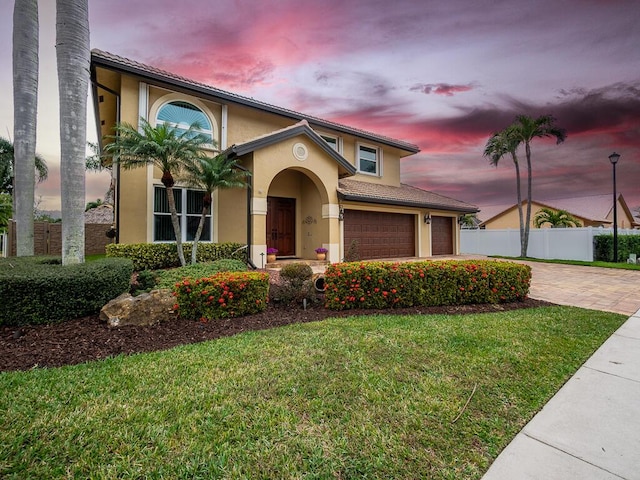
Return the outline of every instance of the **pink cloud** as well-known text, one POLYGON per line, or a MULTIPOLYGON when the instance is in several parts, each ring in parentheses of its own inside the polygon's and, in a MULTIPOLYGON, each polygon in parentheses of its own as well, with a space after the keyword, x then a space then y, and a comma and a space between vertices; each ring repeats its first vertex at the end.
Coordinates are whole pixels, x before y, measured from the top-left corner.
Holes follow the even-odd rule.
POLYGON ((421 92, 425 94, 432 94, 446 96, 453 96, 458 93, 468 92, 474 88, 470 85, 455 85, 444 83, 437 83, 433 84, 421 84, 415 85, 409 89, 413 91, 421 92))

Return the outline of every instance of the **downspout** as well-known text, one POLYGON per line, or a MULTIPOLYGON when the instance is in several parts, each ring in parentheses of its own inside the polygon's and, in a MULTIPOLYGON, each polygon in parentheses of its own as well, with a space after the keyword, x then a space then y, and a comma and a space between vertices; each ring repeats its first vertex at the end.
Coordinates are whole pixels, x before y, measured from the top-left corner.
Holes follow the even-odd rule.
MULTIPOLYGON (((257 269, 251 257, 252 226, 251 219, 252 182, 253 177, 251 174, 250 170, 240 165, 235 165, 238 169, 248 173, 249 179, 247 186, 247 215, 246 219, 247 225, 246 224, 247 234, 247 262, 252 269, 257 269)), ((236 153, 232 151, 235 145, 233 145, 223 153, 227 154, 227 158, 232 159, 237 158, 236 153)))
MULTIPOLYGON (((98 83, 96 79, 96 74, 95 67, 91 66, 91 81, 93 88, 94 104, 94 108, 96 123, 96 127, 98 135, 98 154, 102 155, 103 146, 102 142, 102 138, 100 134, 101 130, 99 111, 99 102, 97 88, 102 89, 116 97, 116 124, 119 124, 121 119, 121 97, 118 92, 98 83)), ((117 161, 115 176, 116 185, 115 192, 115 213, 115 244, 119 243, 120 201, 120 163, 117 161)))

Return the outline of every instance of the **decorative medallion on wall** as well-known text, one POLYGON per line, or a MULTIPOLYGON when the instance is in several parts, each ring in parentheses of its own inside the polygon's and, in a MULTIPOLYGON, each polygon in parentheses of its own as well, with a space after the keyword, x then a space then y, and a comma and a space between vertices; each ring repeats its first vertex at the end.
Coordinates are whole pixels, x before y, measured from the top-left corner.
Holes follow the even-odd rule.
POLYGON ((295 143, 293 146, 293 153, 294 157, 300 161, 303 161, 307 159, 308 155, 308 150, 306 146, 302 143, 295 143))
POLYGON ((302 222, 304 224, 309 224, 307 225, 313 224, 317 224, 317 223, 316 219, 311 216, 307 216, 302 222))

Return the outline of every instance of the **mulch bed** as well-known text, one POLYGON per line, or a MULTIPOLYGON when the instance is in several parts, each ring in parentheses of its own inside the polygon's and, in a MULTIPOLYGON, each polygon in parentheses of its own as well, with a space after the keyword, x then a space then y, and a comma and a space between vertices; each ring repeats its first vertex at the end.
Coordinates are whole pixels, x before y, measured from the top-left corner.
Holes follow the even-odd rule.
POLYGON ((329 317, 381 314, 465 314, 503 311, 551 305, 547 302, 531 299, 520 302, 495 305, 491 304, 442 307, 430 307, 387 310, 351 310, 336 312, 317 306, 305 310, 301 307, 272 304, 262 313, 243 317, 204 322, 178 319, 146 327, 121 327, 111 328, 101 321, 98 314, 56 324, 35 326, 16 327, 0 326, 0 371, 25 370, 36 368, 65 366, 125 354, 163 350, 180 345, 200 342, 237 334, 242 332, 267 329, 295 323, 319 321, 329 317))

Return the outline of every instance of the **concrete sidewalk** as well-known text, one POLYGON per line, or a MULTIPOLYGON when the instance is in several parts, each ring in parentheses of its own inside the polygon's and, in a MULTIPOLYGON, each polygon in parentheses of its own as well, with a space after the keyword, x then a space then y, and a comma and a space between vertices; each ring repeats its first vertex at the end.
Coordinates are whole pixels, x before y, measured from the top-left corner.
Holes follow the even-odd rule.
POLYGON ((498 457, 484 476, 482 480, 514 480, 537 479, 543 480, 596 479, 640 479, 640 309, 594 353, 594 354, 523 429, 498 457))

